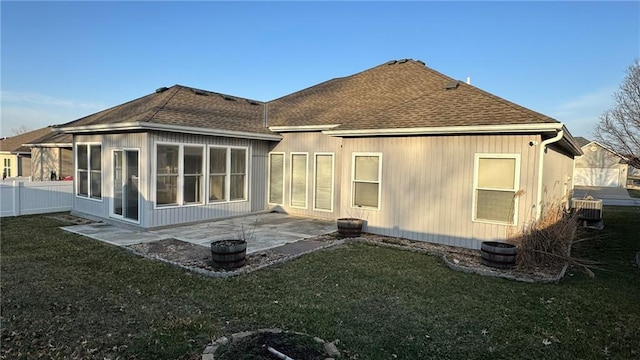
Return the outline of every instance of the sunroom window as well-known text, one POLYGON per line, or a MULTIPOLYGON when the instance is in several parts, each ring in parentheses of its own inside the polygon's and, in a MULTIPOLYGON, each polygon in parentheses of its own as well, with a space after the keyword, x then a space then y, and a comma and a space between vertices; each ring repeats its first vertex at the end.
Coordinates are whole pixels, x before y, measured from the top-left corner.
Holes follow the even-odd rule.
POLYGON ((180 147, 177 145, 165 145, 157 144, 157 159, 156 194, 156 201, 157 205, 177 205, 178 201, 177 197, 178 193, 179 163, 179 153, 180 147))
POLYGON ((225 147, 213 146, 209 148, 209 202, 241 201, 247 199, 247 148, 225 147))
POLYGON ((101 189, 102 182, 101 151, 101 144, 76 144, 77 183, 76 194, 82 197, 86 197, 94 199, 102 199, 101 189))

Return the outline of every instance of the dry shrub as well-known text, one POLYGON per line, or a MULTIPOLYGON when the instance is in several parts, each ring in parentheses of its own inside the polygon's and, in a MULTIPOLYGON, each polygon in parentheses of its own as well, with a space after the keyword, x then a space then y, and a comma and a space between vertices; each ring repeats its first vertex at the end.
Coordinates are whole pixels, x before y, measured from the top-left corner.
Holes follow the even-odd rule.
POLYGON ((591 264, 584 260, 574 258, 570 255, 572 246, 580 237, 581 228, 575 213, 567 213, 561 204, 547 205, 542 217, 538 220, 531 223, 527 227, 509 237, 509 242, 518 246, 517 264, 526 269, 532 269, 544 267, 557 267, 568 263, 582 268, 592 277, 593 273, 589 268, 591 264))

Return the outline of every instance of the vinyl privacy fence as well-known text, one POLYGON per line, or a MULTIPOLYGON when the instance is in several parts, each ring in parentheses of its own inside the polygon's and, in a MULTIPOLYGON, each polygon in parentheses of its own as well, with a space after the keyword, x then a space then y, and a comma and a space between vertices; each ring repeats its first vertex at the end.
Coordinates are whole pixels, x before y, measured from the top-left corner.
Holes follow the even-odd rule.
POLYGON ((72 208, 73 198, 73 182, 69 181, 44 181, 40 182, 20 181, 0 182, 0 217, 68 211, 72 208))

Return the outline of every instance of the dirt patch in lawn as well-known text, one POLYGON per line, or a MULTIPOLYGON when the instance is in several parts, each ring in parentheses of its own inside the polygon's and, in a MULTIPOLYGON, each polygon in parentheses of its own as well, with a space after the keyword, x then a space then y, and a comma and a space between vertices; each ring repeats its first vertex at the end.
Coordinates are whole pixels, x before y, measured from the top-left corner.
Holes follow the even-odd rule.
POLYGON ((78 225, 83 225, 88 224, 95 223, 95 221, 80 217, 72 215, 67 212, 63 212, 65 213, 55 213, 48 215, 44 216, 47 218, 58 220, 66 223, 78 225))
POLYGON ((278 358, 284 358, 274 354, 273 350, 292 359, 322 360, 328 357, 325 353, 323 344, 304 334, 283 332, 259 332, 228 343, 219 347, 215 353, 215 359, 224 360, 232 360, 241 359, 270 360, 278 358))

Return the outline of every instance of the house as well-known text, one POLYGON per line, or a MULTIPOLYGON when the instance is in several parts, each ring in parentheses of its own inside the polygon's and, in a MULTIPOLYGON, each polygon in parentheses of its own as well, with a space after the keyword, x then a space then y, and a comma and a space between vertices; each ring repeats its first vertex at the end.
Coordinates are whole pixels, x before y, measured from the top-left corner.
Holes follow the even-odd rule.
POLYGON ((0 140, 0 158, 2 162, 2 170, 3 178, 20 177, 27 177, 31 176, 31 149, 23 144, 31 142, 44 136, 52 133, 52 128, 45 127, 0 140))
POLYGON ((522 227, 541 216, 545 205, 565 202, 573 186, 573 158, 582 152, 563 123, 436 72, 419 61, 405 59, 386 63, 353 75, 333 79, 267 103, 178 85, 158 89, 154 93, 60 126, 60 131, 73 135, 75 196, 73 210, 75 214, 130 224, 142 228, 153 228, 273 210, 317 218, 357 217, 365 219, 368 232, 478 249, 482 240, 505 240, 509 231, 522 227))
POLYGON ((574 174, 575 180, 575 185, 585 186, 606 187, 626 187, 628 177, 632 175, 635 169, 630 163, 633 160, 617 153, 613 150, 602 144, 596 141, 591 141, 581 137, 575 137, 584 154, 576 158, 574 174))
POLYGON ((24 145, 30 148, 31 154, 31 175, 32 181, 42 181, 64 179, 71 179, 74 173, 73 165, 72 134, 65 134, 52 131, 42 137, 24 145))

